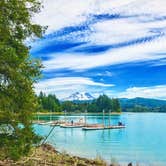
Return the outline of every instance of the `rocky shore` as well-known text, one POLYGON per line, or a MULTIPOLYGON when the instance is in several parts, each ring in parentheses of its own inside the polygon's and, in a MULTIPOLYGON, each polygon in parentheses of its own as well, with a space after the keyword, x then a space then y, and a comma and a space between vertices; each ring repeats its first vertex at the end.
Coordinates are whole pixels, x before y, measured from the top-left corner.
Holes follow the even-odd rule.
MULTIPOLYGON (((99 157, 98 157, 94 159, 89 159, 76 156, 72 156, 64 152, 65 153, 61 153, 55 150, 51 145, 47 144, 44 144, 40 146, 35 148, 34 147, 31 153, 28 157, 21 158, 19 161, 15 162, 11 160, 5 159, 7 160, 0 161, 0 166, 120 166, 120 165, 116 163, 108 164, 103 160, 99 157)), ((128 166, 132 166, 132 164, 128 164, 128 166)))
POLYGON ((74 156, 69 155, 64 152, 65 153, 61 153, 55 150, 52 146, 48 144, 45 144, 33 149, 31 153, 28 157, 25 157, 16 162, 7 159, 2 161, 0 161, 0 166, 107 166, 107 165, 104 161, 99 158, 97 158, 93 160, 88 159, 74 156))

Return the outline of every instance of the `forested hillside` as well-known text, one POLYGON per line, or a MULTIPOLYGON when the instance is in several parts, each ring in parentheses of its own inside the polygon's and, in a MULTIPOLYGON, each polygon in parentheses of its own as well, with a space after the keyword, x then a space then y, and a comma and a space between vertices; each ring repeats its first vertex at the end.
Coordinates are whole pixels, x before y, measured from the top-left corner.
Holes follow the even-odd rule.
POLYGON ((42 111, 47 112, 45 111, 57 112, 61 112, 65 110, 69 112, 85 112, 86 109, 89 112, 102 112, 104 109, 106 113, 107 112, 109 111, 116 112, 122 112, 120 111, 127 112, 166 112, 166 101, 164 100, 151 99, 143 98, 138 98, 130 99, 124 98, 118 99, 110 98, 106 95, 102 95, 98 97, 99 98, 93 100, 77 101, 61 101, 54 95, 50 95, 52 94, 47 95, 41 92, 38 97, 39 104, 38 111, 42 111))
POLYGON ((57 97, 54 95, 50 95, 52 94, 47 95, 41 92, 38 97, 39 107, 38 106, 38 111, 60 112, 65 110, 68 112, 85 112, 86 109, 88 113, 89 112, 102 112, 103 110, 106 112, 112 111, 113 112, 121 112, 121 109, 120 104, 118 99, 112 99, 105 95, 102 95, 98 97, 98 98, 91 101, 59 101, 57 97))
POLYGON ((122 109, 122 111, 140 112, 166 112, 166 100, 149 99, 147 98, 136 98, 132 99, 122 98, 120 99, 119 99, 122 109))

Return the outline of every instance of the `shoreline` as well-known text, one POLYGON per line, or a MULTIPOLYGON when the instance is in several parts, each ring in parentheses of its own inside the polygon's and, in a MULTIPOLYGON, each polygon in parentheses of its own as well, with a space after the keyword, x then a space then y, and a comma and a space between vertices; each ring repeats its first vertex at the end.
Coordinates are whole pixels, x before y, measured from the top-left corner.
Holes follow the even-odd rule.
MULTIPOLYGON (((118 113, 114 112, 110 113, 111 117, 112 116, 119 116, 120 115, 130 113, 128 114, 137 113, 139 114, 144 113, 148 113, 146 114, 151 113, 155 113, 166 114, 166 112, 132 112, 128 111, 130 112, 124 112, 118 113)), ((47 112, 38 112, 33 114, 36 116, 37 115, 41 116, 42 115, 54 115, 59 116, 63 115, 64 117, 65 113, 63 112, 51 112, 53 113, 47 112)), ((85 113, 81 112, 80 113, 76 112, 70 112, 72 113, 67 113, 67 117, 68 116, 72 115, 70 116, 77 115, 75 116, 79 115, 77 116, 85 115, 86 114, 85 113)), ((101 115, 102 117, 103 113, 86 113, 87 116, 88 114, 90 116, 91 114, 91 116, 100 115, 101 115)), ((105 115, 109 115, 109 114, 109 113, 105 113, 105 115)))
MULTIPOLYGON (((36 165, 43 166, 147 166, 151 164, 140 163, 130 162, 118 162, 118 161, 114 159, 109 163, 105 160, 98 156, 97 157, 92 159, 85 157, 81 157, 77 155, 73 155, 66 152, 61 152, 57 150, 56 149, 55 147, 51 145, 46 143, 47 144, 43 144, 37 147, 33 147, 29 156, 25 157, 23 157, 17 161, 15 161, 8 159, 4 160, 0 160, 0 166, 38 166, 36 165)), ((153 166, 159 166, 157 164, 153 166)))
MULTIPOLYGON (((138 162, 135 161, 133 162, 125 160, 127 161, 118 161, 118 159, 113 157, 110 161, 108 161, 100 156, 101 155, 96 155, 96 157, 92 157, 82 156, 79 154, 70 153, 69 151, 63 150, 55 150, 60 154, 64 154, 62 155, 66 154, 68 156, 74 157, 85 160, 93 161, 97 161, 101 164, 101 163, 104 164, 103 163, 107 165, 101 165, 100 166, 165 166, 165 164, 157 162, 153 163, 145 162, 140 162, 136 161, 138 162)), ((54 149, 56 149, 53 145, 49 144, 47 145, 49 145, 54 149)), ((92 165, 94 166, 98 166, 99 165, 92 165)), ((87 166, 89 166, 88 164, 87 166)))
MULTIPOLYGON (((97 157, 92 159, 75 155, 70 154, 64 151, 64 152, 57 151, 56 148, 51 145, 46 143, 36 147, 33 147, 29 156, 25 157, 23 157, 17 161, 15 161, 8 159, 4 160, 0 160, 0 166, 38 166, 36 165, 43 166, 135 166, 135 164, 129 163, 128 162, 122 163, 118 163, 116 160, 111 163, 109 163, 105 160, 98 156, 97 157)), ((137 164, 136 166, 145 166, 143 165, 137 164)))
MULTIPOLYGON (((65 115, 65 113, 63 112, 38 112, 33 114, 37 115, 65 115)), ((67 113, 67 115, 84 115, 86 114, 83 112, 70 112, 72 113, 67 113)), ((90 113, 85 113, 88 115, 103 115, 103 113, 92 113, 88 112, 90 113)), ((111 115, 120 115, 124 113, 124 112, 119 113, 113 112, 111 113, 109 114, 111 115)), ((108 114, 110 113, 105 113, 105 115, 110 115, 108 114)))
POLYGON ((34 166, 38 165, 43 166, 83 166, 116 166, 108 164, 103 160, 99 157, 94 159, 88 159, 86 158, 73 155, 71 155, 65 152, 60 152, 55 149, 52 145, 48 144, 43 144, 37 147, 33 147, 32 151, 31 152, 28 157, 23 157, 17 161, 15 161, 8 159, 4 160, 0 160, 0 166, 15 166, 13 165, 22 166, 34 166))

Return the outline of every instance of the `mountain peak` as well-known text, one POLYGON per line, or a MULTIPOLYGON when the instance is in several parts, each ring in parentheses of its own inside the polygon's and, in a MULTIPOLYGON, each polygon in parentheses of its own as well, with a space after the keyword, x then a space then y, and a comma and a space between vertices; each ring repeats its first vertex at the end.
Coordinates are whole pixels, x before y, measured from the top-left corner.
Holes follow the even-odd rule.
POLYGON ((77 101, 75 100, 82 101, 86 100, 84 101, 89 100, 93 100, 94 98, 90 93, 86 92, 76 92, 72 94, 68 97, 63 99, 63 100, 70 101, 75 101, 73 100, 77 101))

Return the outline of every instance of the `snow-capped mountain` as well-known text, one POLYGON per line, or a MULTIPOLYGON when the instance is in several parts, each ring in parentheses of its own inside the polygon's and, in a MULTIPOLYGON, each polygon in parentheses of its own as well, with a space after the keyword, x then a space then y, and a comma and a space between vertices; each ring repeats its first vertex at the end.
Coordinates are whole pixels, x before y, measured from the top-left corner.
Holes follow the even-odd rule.
POLYGON ((90 93, 86 92, 78 92, 74 93, 68 97, 63 99, 63 100, 68 101, 75 101, 73 100, 77 101, 76 100, 80 101, 87 100, 93 100, 94 98, 90 93))

